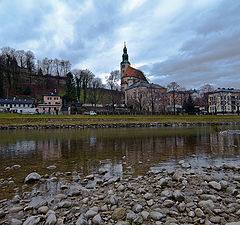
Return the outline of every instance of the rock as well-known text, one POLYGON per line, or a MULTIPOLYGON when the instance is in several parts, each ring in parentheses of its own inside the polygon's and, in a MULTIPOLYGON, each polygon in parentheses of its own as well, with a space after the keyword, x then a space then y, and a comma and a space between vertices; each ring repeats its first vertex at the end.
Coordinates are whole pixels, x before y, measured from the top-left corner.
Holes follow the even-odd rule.
POLYGON ((125 221, 119 221, 119 223, 118 221, 116 225, 130 225, 130 223, 125 221))
POLYGON ((92 220, 93 224, 100 225, 102 224, 102 219, 100 215, 101 214, 98 214, 94 216, 92 220))
POLYGON ((4 217, 6 215, 4 211, 2 210, 0 210, 0 218, 4 217))
POLYGON ((212 216, 211 218, 210 216, 210 221, 213 223, 217 224, 221 224, 221 217, 219 216, 212 216))
POLYGON ((177 170, 175 170, 177 171, 173 174, 172 179, 176 181, 180 181, 183 180, 183 171, 179 169, 177 170))
POLYGON ((169 190, 165 190, 161 192, 161 197, 171 198, 173 196, 173 192, 169 190))
POLYGON ((152 198, 152 194, 150 193, 146 193, 144 196, 145 201, 146 200, 150 200, 152 198))
POLYGON ((40 221, 40 217, 36 216, 31 216, 27 218, 27 220, 22 224, 25 225, 37 225, 40 221))
POLYGON ((237 196, 238 192, 236 188, 232 186, 230 186, 226 188, 226 192, 230 194, 235 196, 236 194, 237 196))
POLYGON ((103 168, 100 168, 98 171, 99 174, 102 175, 103 175, 109 171, 103 168))
POLYGON ((11 225, 21 225, 22 223, 22 221, 14 218, 12 218, 11 221, 11 225))
POLYGON ((125 217, 126 209, 122 207, 118 208, 117 208, 113 211, 112 218, 115 220, 123 219, 125 217))
POLYGON ((87 219, 91 218, 98 214, 99 213, 94 210, 91 209, 87 211, 86 214, 87 219))
POLYGON ((162 186, 160 187, 167 186, 168 186, 168 182, 165 178, 162 178, 157 182, 157 186, 162 186))
POLYGON ((171 200, 166 200, 163 202, 163 206, 166 207, 170 208, 171 207, 175 204, 175 202, 171 200))
POLYGON ((184 201, 184 197, 181 191, 177 190, 176 190, 173 192, 173 196, 175 200, 180 202, 183 201, 184 201))
POLYGON ((112 205, 117 205, 119 200, 119 198, 115 195, 111 196, 109 199, 109 203, 112 205))
POLYGON ((180 212, 184 212, 186 208, 186 206, 184 202, 180 203, 177 207, 177 208, 179 211, 180 212))
POLYGON ((24 182, 27 183, 28 183, 40 180, 41 178, 41 177, 38 173, 34 172, 32 173, 31 173, 26 177, 24 182))
POLYGON ((188 163, 183 163, 182 162, 181 167, 185 169, 191 168, 191 165, 188 163))
POLYGON ((150 206, 151 206, 155 203, 154 202, 152 198, 151 200, 147 201, 147 205, 150 206))
POLYGON ((217 197, 215 195, 203 194, 201 196, 200 194, 200 199, 205 200, 211 200, 215 202, 217 201, 217 197))
POLYGON ((56 166, 55 165, 51 165, 47 167, 47 169, 52 170, 56 169, 56 166))
POLYGON ((39 208, 38 209, 38 213, 41 214, 46 214, 48 212, 49 208, 47 206, 43 206, 39 208))
POLYGON ((57 205, 58 208, 67 208, 71 207, 72 203, 69 201, 61 201, 63 202, 59 202, 57 205))
POLYGON ((50 213, 47 218, 45 225, 55 225, 57 221, 56 215, 54 213, 50 213))
POLYGON ((162 213, 155 211, 151 211, 150 213, 150 217, 154 220, 159 220, 164 217, 162 213))
POLYGON ((21 199, 19 195, 15 195, 12 200, 13 203, 18 203, 21 199))
POLYGON ((24 207, 18 206, 14 206, 16 207, 13 207, 10 209, 9 210, 10 213, 16 213, 24 209, 22 208, 24 207))
POLYGON ((144 220, 147 220, 148 219, 150 214, 146 211, 142 211, 141 214, 144 220))
POLYGON ((240 220, 239 222, 234 222, 224 224, 226 225, 240 225, 240 220))
POLYGON ((138 216, 134 219, 133 224, 137 224, 142 225, 143 223, 143 217, 139 215, 136 215, 138 216))
POLYGON ((211 181, 210 183, 209 181, 209 186, 213 188, 218 191, 220 191, 222 189, 221 184, 215 181, 211 181))
POLYGON ((198 204, 199 207, 203 209, 210 208, 208 209, 213 210, 215 208, 214 204, 212 200, 207 200, 205 201, 200 201, 198 204))
POLYGON ((21 168, 21 166, 17 164, 15 165, 14 165, 10 168, 12 169, 16 169, 21 168))
POLYGON ((87 218, 85 214, 81 214, 79 218, 76 223, 76 225, 88 225, 89 223, 88 224, 87 218))
POLYGON ((137 205, 136 203, 133 207, 133 211, 138 213, 139 211, 140 213, 143 209, 142 205, 141 205, 137 203, 137 205))
POLYGON ((120 184, 117 189, 119 191, 124 191, 125 190, 125 186, 121 184, 120 184))
POLYGON ((220 181, 220 184, 222 189, 226 189, 228 186, 228 182, 224 180, 220 181))
POLYGON ((205 218, 205 214, 204 213, 200 208, 196 208, 195 211, 195 215, 200 218, 205 218))
POLYGON ((126 217, 127 219, 128 220, 132 222, 133 220, 137 218, 137 216, 133 211, 129 210, 129 212, 128 212, 126 217))

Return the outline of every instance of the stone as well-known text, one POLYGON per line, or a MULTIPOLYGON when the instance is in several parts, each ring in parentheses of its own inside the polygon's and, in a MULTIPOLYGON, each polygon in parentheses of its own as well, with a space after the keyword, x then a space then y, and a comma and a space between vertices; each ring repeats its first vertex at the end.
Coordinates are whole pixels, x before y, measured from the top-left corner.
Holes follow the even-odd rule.
POLYGON ((2 210, 0 210, 0 218, 4 217, 6 215, 4 211, 2 210))
POLYGON ((118 221, 116 225, 130 225, 130 223, 126 221, 119 221, 119 223, 118 221))
POLYGON ((161 192, 161 197, 171 198, 173 196, 173 192, 169 190, 165 190, 161 192))
POLYGON ((87 220, 87 218, 85 214, 81 214, 76 223, 76 225, 88 225, 89 224, 87 220))
POLYGON ((109 171, 103 168, 100 168, 98 171, 99 174, 102 175, 106 174, 106 173, 109 171))
POLYGON ((150 217, 154 220, 159 220, 164 217, 162 213, 155 211, 151 211, 150 213, 150 217))
POLYGON ((67 208, 71 207, 72 203, 69 201, 61 201, 63 202, 59 202, 57 205, 58 208, 67 208))
POLYGON ((157 186, 162 186, 160 187, 168 186, 168 182, 165 178, 161 178, 157 183, 157 186))
POLYGON ((41 214, 46 214, 47 213, 49 209, 48 206, 40 206, 42 207, 38 208, 38 213, 41 214))
POLYGON ((18 206, 14 206, 16 207, 13 207, 10 209, 9 210, 10 213, 16 213, 24 209, 22 208, 24 207, 18 206))
POLYGON ((182 203, 178 204, 177 208, 179 211, 180 212, 184 212, 186 208, 186 206, 184 202, 180 202, 182 203))
POLYGON ((144 196, 145 201, 146 200, 150 200, 152 198, 152 194, 150 193, 146 193, 144 196))
POLYGON ((166 207, 170 208, 171 207, 175 204, 175 202, 171 200, 166 200, 163 202, 163 206, 166 207))
POLYGON ((240 220, 239 222, 234 222, 224 224, 226 225, 240 225, 240 220))
POLYGON ((111 196, 109 199, 109 203, 112 205, 117 205, 119 200, 119 198, 115 195, 111 196))
POLYGON ((142 211, 141 214, 144 220, 147 220, 148 219, 150 214, 146 211, 142 211))
POLYGON ((220 191, 222 189, 221 184, 215 181, 211 181, 210 183, 209 181, 209 186, 218 191, 220 191))
POLYGON ((27 220, 22 224, 25 225, 37 225, 40 221, 40 217, 36 216, 31 216, 27 218, 27 220))
POLYGON ((154 202, 152 198, 151 200, 147 201, 147 205, 150 206, 151 206, 155 203, 154 202))
POLYGON ((102 219, 100 215, 101 214, 98 214, 94 216, 92 220, 93 224, 100 225, 102 224, 102 219))
POLYGON ((47 169, 52 170, 56 169, 56 166, 55 165, 51 165, 47 167, 47 169))
POLYGON ((184 201, 184 197, 181 191, 180 190, 176 190, 173 192, 173 196, 175 200, 180 202, 183 201, 184 201))
POLYGON ((122 207, 118 208, 117 208, 113 211, 112 216, 112 218, 115 220, 123 219, 125 217, 126 209, 122 207))
POLYGON ((41 177, 38 173, 34 172, 29 174, 28 175, 25 179, 24 182, 27 183, 28 183, 40 180, 41 178, 41 177))
POLYGON ((123 191, 125 190, 125 186, 121 184, 120 184, 117 189, 117 190, 122 192, 123 191))
POLYGON ((200 218, 205 218, 205 214, 204 213, 200 208, 196 208, 195 211, 195 215, 200 218))
POLYGON ((141 205, 137 203, 137 205, 136 203, 133 207, 133 211, 138 213, 139 211, 140 213, 143 209, 142 205, 141 205))
POLYGON ((12 218, 11 221, 11 225, 22 225, 22 221, 14 218, 12 218))
POLYGON ((129 212, 128 212, 126 217, 127 219, 128 220, 132 222, 133 220, 137 218, 137 216, 133 211, 129 210, 129 212))
POLYGON ((180 181, 183 180, 183 171, 178 169, 179 170, 175 170, 177 171, 173 174, 172 179, 176 181, 180 181))
POLYGON ((188 163, 183 163, 182 162, 181 167, 185 169, 191 168, 191 165, 188 163))
POLYGON ((213 210, 215 208, 214 204, 212 200, 207 200, 205 201, 200 201, 198 204, 199 207, 203 209, 209 208, 209 209, 213 210))
POLYGON ((226 189, 228 186, 228 182, 224 180, 220 181, 220 184, 222 189, 226 189))
POLYGON ((143 217, 139 215, 136 215, 138 216, 134 219, 133 224, 137 224, 142 225, 143 223, 143 217))
POLYGON ((217 224, 221 224, 221 217, 219 216, 212 216, 212 218, 211 216, 209 220, 213 223, 217 224))
POLYGON ((47 218, 45 225, 55 225, 57 223, 57 219, 55 214, 54 213, 50 213, 47 218))
POLYGON ((94 210, 90 209, 86 212, 86 215, 87 219, 91 218, 98 214, 99 213, 94 210))

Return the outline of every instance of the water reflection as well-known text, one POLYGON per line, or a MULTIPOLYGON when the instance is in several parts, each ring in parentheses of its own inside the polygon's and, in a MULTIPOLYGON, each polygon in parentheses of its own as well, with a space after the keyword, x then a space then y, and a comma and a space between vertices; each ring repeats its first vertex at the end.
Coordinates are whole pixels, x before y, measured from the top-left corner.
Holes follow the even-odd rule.
MULTIPOLYGON (((57 165, 57 171, 71 171, 75 170, 85 175, 96 172, 101 167, 108 169, 112 175, 122 176, 125 174, 132 174, 135 176, 144 174, 149 168, 162 163, 167 164, 175 163, 182 159, 194 161, 196 165, 204 162, 213 163, 213 161, 229 159, 234 160, 239 160, 240 146, 239 134, 223 136, 210 127, 196 127, 194 128, 147 128, 97 129, 75 130, 51 130, 29 131, 0 131, 0 157, 1 161, 0 170, 0 177, 5 179, 10 176, 15 177, 16 181, 21 183, 26 175, 34 170, 42 174, 49 173, 46 167, 53 164, 57 165), (18 171, 12 170, 6 171, 5 168, 13 165, 18 164, 22 166, 18 171)), ((238 130, 238 127, 233 128, 238 130)))

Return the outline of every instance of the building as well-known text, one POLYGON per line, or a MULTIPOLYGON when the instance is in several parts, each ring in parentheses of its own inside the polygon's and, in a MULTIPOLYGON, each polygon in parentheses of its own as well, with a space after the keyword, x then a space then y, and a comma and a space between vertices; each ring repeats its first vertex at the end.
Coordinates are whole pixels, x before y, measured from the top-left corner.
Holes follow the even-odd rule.
POLYGON ((219 88, 215 90, 215 91, 208 95, 208 101, 209 113, 222 113, 220 114, 229 113, 239 113, 240 99, 240 89, 226 88, 219 88))
POLYGON ((125 103, 128 107, 132 107, 134 111, 141 112, 148 112, 152 114, 157 114, 164 113, 166 112, 167 100, 167 89, 157 84, 153 84, 152 82, 151 84, 144 82, 140 81, 138 82, 133 84, 127 88, 125 90, 125 103))
POLYGON ((130 66, 131 65, 128 59, 128 56, 126 44, 124 43, 123 53, 122 58, 122 62, 120 63, 121 79, 121 91, 124 92, 125 92, 126 88, 138 82, 147 83, 149 83, 142 71, 141 71, 130 66))
POLYGON ((0 111, 3 112, 11 112, 27 114, 33 114, 37 113, 37 109, 34 104, 35 102, 35 100, 33 99, 18 99, 15 98, 11 99, 0 99, 0 111))
POLYGON ((38 112, 42 114, 47 114, 58 115, 60 113, 62 106, 62 100, 60 96, 54 91, 55 92, 51 92, 43 96, 43 103, 38 105, 38 112))

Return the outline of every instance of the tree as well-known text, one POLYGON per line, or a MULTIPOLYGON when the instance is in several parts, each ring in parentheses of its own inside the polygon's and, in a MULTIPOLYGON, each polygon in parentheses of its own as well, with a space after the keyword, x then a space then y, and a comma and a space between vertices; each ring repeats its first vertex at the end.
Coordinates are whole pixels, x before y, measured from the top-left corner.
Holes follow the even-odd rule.
POLYGON ((81 102, 81 91, 83 80, 83 74, 84 74, 82 70, 78 70, 76 69, 72 71, 72 75, 73 74, 75 78, 76 86, 77 98, 78 102, 81 102))
POLYGON ((75 102, 77 99, 76 93, 75 82, 73 76, 71 72, 69 72, 66 76, 67 79, 66 84, 66 89, 67 87, 66 93, 64 97, 65 101, 66 99, 67 104, 72 103, 70 102, 75 102))
POLYGON ((4 95, 3 82, 3 73, 1 69, 0 72, 0 97, 1 99, 4 95))
POLYGON ((91 81, 95 76, 91 71, 86 69, 87 70, 82 70, 82 81, 83 93, 84 103, 86 102, 87 96, 87 90, 88 86, 91 81))
POLYGON ((100 89, 102 85, 102 83, 101 79, 97 77, 98 78, 94 78, 91 83, 90 91, 89 96, 89 101, 91 104, 95 104, 95 108, 98 101, 99 101, 100 95, 100 89))
POLYGON ((174 115, 176 114, 176 93, 181 90, 181 86, 177 83, 175 82, 171 82, 171 83, 167 85, 168 92, 172 93, 173 97, 172 95, 173 99, 174 115))
POLYGON ((188 113, 193 114, 195 111, 195 105, 192 98, 191 94, 189 94, 188 99, 188 101, 184 100, 183 108, 184 108, 186 113, 188 113))
POLYGON ((120 89, 120 87, 118 83, 120 79, 120 74, 119 70, 114 70, 116 71, 112 71, 108 77, 106 77, 107 83, 107 85, 111 91, 110 92, 111 106, 112 104, 112 110, 115 111, 115 105, 116 103, 120 103, 121 99, 121 94, 118 93, 120 89))
POLYGON ((204 106, 206 111, 209 113, 209 109, 208 98, 209 93, 214 92, 214 87, 212 85, 208 84, 201 86, 199 90, 199 94, 201 98, 200 97, 203 106, 204 106))

